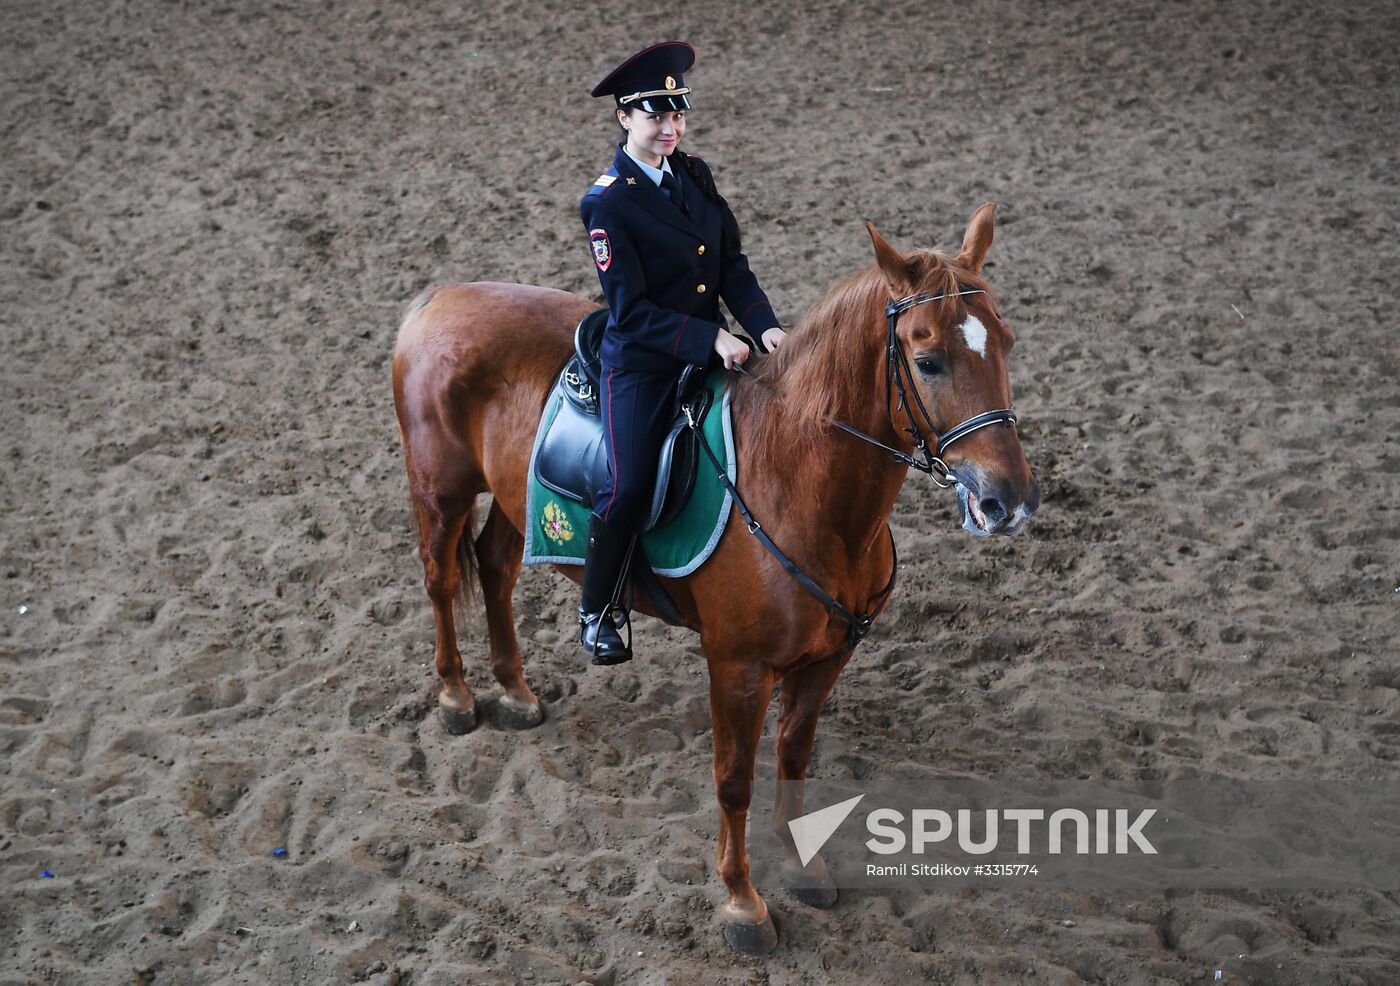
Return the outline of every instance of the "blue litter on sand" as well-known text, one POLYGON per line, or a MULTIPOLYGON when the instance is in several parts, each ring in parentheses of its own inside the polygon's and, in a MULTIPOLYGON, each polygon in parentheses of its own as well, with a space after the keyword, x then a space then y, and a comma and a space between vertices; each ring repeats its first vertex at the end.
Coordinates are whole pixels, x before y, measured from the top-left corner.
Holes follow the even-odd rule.
POLYGON ((284 848, 278 848, 273 850, 273 856, 285 856, 288 851, 284 848))
POLYGON ((41 877, 47 879, 54 879, 56 875, 46 869, 41 871, 41 877))

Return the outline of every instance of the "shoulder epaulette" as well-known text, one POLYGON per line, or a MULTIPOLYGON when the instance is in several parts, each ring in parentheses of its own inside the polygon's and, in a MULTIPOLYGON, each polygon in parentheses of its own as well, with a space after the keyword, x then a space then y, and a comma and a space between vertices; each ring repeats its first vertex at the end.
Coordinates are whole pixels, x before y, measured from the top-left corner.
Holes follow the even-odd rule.
POLYGON ((602 174, 594 181, 585 194, 585 197, 589 195, 600 196, 607 192, 610 188, 617 180, 617 176, 611 168, 602 174))

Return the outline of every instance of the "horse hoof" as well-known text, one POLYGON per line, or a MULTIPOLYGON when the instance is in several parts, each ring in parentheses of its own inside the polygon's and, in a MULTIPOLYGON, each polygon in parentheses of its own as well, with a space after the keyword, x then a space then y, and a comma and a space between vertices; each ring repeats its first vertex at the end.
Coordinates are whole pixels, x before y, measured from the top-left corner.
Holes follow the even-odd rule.
POLYGON ((790 894, 803 904, 820 909, 829 909, 835 905, 839 896, 837 888, 827 876, 825 883, 798 883, 790 882, 786 884, 786 888, 790 894))
POLYGON ((452 735, 463 735, 470 732, 476 727, 478 720, 475 706, 469 712, 461 712, 439 704, 439 716, 447 732, 452 735))
POLYGON ((784 862, 781 871, 782 885, 798 900, 804 904, 821 909, 828 909, 836 904, 838 897, 838 891, 834 881, 824 863, 819 858, 811 861, 817 872, 798 866, 795 861, 784 862))
POLYGON ((512 730, 524 730, 534 728, 542 722, 544 717, 542 704, 536 702, 530 705, 516 705, 503 697, 497 704, 497 708, 501 725, 512 730))
POLYGON ((735 951, 741 954, 755 956, 769 955, 776 947, 778 936, 770 914, 761 922, 756 923, 740 922, 726 922, 723 926, 723 933, 726 943, 735 951))

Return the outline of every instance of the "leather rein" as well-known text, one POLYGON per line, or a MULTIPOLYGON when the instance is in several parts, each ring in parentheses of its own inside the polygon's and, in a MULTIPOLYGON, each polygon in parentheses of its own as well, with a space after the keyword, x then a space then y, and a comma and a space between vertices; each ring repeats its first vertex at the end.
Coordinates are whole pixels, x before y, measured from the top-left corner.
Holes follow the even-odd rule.
MULTIPOLYGON (((919 293, 888 303, 884 311, 887 321, 887 345, 885 375, 885 410, 892 429, 910 434, 919 458, 892 447, 841 421, 832 422, 836 428, 888 452, 895 460, 929 475, 936 485, 946 490, 961 481, 941 457, 949 446, 977 430, 999 423, 1014 427, 1018 416, 1008 407, 974 415, 940 434, 919 394, 908 359, 897 337, 898 316, 918 305, 950 297, 986 293, 981 288, 948 293, 919 293), (915 404, 934 443, 931 448, 913 414, 915 404), (901 429, 895 424, 894 414, 903 409, 909 426, 901 429), (898 402, 891 411, 891 401, 897 392, 898 402)), ((894 589, 898 568, 898 559, 892 532, 886 524, 892 555, 892 572, 885 586, 875 595, 869 612, 856 614, 824 590, 804 572, 776 545, 755 519, 705 439, 690 403, 683 405, 688 427, 695 433, 699 445, 714 466, 719 479, 730 494, 749 531, 808 592, 848 623, 847 643, 852 650, 865 637, 894 589)), ((752 376, 737 362, 733 368, 746 376, 752 376)))

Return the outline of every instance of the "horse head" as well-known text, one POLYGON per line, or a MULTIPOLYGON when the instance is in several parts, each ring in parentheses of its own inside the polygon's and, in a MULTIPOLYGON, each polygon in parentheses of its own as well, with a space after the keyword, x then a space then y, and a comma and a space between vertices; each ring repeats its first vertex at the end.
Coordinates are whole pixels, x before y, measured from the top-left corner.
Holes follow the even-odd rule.
POLYGON ((904 255, 893 247, 867 222, 877 266, 894 302, 886 311, 891 338, 886 375, 890 420, 897 430, 910 434, 917 450, 924 440, 932 447, 935 465, 946 466, 948 480, 956 485, 965 530, 978 537, 1016 533, 1039 505, 1039 490, 1026 460, 1014 422, 1008 360, 1014 337, 981 270, 993 239, 994 202, 976 210, 967 227, 960 253, 954 259, 930 250, 904 255))

